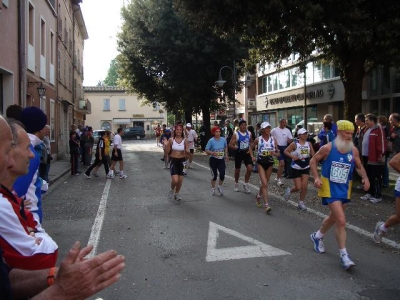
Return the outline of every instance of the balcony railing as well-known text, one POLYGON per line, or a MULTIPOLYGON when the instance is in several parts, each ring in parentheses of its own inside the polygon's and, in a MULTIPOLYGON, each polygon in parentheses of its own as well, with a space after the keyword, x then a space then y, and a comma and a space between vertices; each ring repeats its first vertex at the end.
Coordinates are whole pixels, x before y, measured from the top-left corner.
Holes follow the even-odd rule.
POLYGON ((91 114, 91 102, 89 100, 85 100, 81 99, 80 101, 79 99, 78 110, 79 110, 85 113, 86 114, 91 114))

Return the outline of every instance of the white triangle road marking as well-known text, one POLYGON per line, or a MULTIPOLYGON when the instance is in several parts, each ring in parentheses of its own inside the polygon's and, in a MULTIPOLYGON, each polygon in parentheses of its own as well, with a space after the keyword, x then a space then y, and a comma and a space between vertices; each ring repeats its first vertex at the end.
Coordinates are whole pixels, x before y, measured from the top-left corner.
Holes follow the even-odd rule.
POLYGON ((210 222, 209 229, 206 262, 230 260, 246 258, 265 257, 285 255, 290 255, 291 253, 285 251, 271 246, 249 237, 235 231, 212 222, 210 222), (248 242, 254 245, 247 246, 224 248, 220 249, 216 249, 217 241, 219 235, 219 231, 222 231, 226 233, 248 242))

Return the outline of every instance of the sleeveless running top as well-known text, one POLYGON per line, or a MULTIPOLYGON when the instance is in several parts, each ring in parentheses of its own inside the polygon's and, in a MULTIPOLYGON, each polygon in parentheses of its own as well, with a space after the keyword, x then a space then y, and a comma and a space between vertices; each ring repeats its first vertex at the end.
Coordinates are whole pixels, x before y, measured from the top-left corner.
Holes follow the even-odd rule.
POLYGON ((250 144, 250 132, 248 131, 247 130, 245 134, 243 134, 239 131, 236 132, 237 136, 238 150, 246 150, 249 148, 250 144))
POLYGON ((322 165, 321 178, 322 183, 322 187, 318 191, 318 196, 322 197, 338 199, 350 199, 352 187, 352 183, 353 171, 355 166, 355 162, 354 158, 353 151, 343 154, 339 152, 334 143, 332 143, 332 148, 328 156, 322 165))
POLYGON ((259 139, 258 146, 257 158, 272 156, 271 153, 275 151, 275 145, 274 140, 271 135, 267 142, 266 142, 262 136, 259 136, 258 139, 259 139))
POLYGON ((297 156, 301 160, 292 160, 291 165, 291 167, 295 169, 302 170, 309 168, 310 155, 311 155, 309 142, 307 142, 303 145, 302 145, 298 142, 296 142, 296 149, 291 153, 297 156))
POLYGON ((172 149, 172 150, 177 151, 184 151, 185 149, 185 145, 184 141, 186 140, 182 139, 181 143, 176 142, 175 138, 174 140, 173 138, 172 149))

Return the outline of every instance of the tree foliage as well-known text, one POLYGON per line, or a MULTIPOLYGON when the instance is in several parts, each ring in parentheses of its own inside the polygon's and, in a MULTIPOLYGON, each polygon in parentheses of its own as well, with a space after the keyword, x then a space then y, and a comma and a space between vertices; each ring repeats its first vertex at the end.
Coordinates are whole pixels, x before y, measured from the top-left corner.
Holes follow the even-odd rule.
POLYGON ((103 83, 104 83, 105 86, 117 86, 118 84, 119 77, 118 74, 118 61, 115 59, 113 59, 110 64, 110 66, 106 77, 103 83))
MULTIPOLYGON (((198 30, 190 25, 190 21, 185 21, 181 16, 177 14, 172 0, 135 0, 122 10, 123 23, 122 30, 118 38, 118 46, 121 53, 118 57, 119 73, 122 83, 130 92, 134 92, 149 102, 159 101, 171 113, 185 112, 186 120, 191 122, 191 116, 193 112, 202 112, 205 124, 209 124, 210 109, 215 110, 220 106, 218 99, 220 92, 215 86, 219 69, 225 65, 231 65, 234 59, 240 61, 248 57, 248 52, 235 34, 228 37, 215 35, 210 29, 198 30)), ((225 88, 232 87, 228 83, 225 88)))
POLYGON ((251 43, 253 58, 258 61, 278 62, 282 59, 287 57, 293 52, 298 52, 303 60, 312 59, 314 49, 321 53, 325 59, 333 62, 341 71, 341 76, 345 90, 344 100, 345 118, 352 119, 361 109, 362 78, 365 74, 378 65, 399 65, 400 51, 400 1, 344 0, 331 0, 327 1, 307 0, 255 0, 251 1, 233 0, 175 0, 182 14, 202 28, 208 28, 225 35, 238 34, 251 43))

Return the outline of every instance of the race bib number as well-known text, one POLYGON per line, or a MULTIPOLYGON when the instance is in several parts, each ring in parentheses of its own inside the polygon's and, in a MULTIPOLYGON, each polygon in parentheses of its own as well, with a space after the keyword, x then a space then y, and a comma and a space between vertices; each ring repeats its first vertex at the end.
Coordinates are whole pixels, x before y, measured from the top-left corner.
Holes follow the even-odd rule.
POLYGON ((249 142, 245 141, 241 141, 240 144, 240 148, 241 150, 248 149, 249 147, 249 142))
POLYGON ((305 148, 300 148, 299 150, 301 157, 308 157, 309 155, 309 148, 307 147, 303 147, 305 148))
POLYGON ((337 183, 347 183, 348 178, 351 166, 350 164, 347 164, 339 162, 332 162, 330 174, 330 181, 337 183))
POLYGON ((224 157, 224 151, 223 149, 220 149, 215 151, 216 152, 216 156, 215 157, 219 159, 223 159, 224 157))
POLYGON ((271 155, 271 151, 269 150, 262 150, 261 153, 262 156, 270 156, 271 155))

